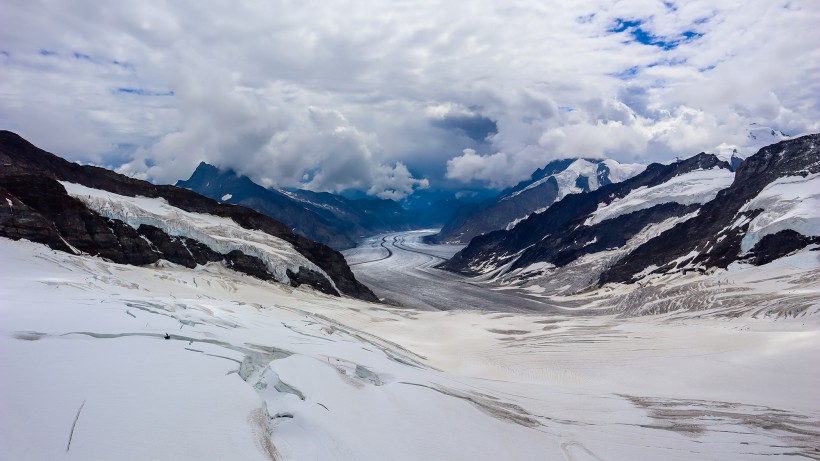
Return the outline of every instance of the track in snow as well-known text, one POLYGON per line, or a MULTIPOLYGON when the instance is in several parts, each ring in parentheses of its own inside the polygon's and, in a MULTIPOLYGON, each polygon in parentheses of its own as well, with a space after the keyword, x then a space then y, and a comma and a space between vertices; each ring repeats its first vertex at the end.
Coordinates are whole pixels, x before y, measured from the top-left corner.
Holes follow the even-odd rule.
POLYGON ((428 230, 403 232, 378 236, 367 239, 354 249, 346 250, 344 254, 357 279, 369 286, 379 297, 392 304, 427 310, 447 310, 468 309, 509 312, 549 312, 557 309, 522 292, 511 290, 494 290, 487 285, 471 283, 465 277, 435 268, 438 263, 450 257, 463 247, 454 245, 429 245, 421 242, 421 238, 433 232, 428 230))

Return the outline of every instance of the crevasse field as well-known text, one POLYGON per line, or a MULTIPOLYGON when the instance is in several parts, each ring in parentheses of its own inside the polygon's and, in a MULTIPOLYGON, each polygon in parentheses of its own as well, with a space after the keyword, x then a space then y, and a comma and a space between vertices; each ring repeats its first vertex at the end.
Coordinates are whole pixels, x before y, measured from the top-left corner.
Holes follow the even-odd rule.
MULTIPOLYGON (((375 237, 345 255, 360 279, 389 301, 403 300, 404 307, 370 304, 264 282, 232 272, 215 263, 192 270, 165 263, 150 267, 123 266, 87 256, 62 253, 29 242, 0 239, 0 459, 243 460, 677 460, 820 459, 820 285, 818 251, 804 251, 759 268, 739 266, 707 276, 675 276, 650 287, 613 288, 608 293, 555 297, 458 278, 431 267, 458 248, 419 244, 420 231, 375 237), (686 308, 649 316, 660 302, 686 308)), ((76 189, 72 192, 137 222, 164 207, 76 189)), ((222 241, 237 230, 222 222, 213 238, 222 241)), ((289 265, 286 248, 267 241, 265 248, 274 248, 289 265)))

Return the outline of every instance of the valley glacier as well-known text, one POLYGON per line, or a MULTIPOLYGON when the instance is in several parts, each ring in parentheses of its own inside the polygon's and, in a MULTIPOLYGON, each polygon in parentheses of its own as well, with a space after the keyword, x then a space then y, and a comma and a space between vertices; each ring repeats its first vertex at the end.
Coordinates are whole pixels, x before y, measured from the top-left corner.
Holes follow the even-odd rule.
MULTIPOLYGON (((815 364, 820 351, 820 289, 817 252, 803 251, 760 268, 738 268, 704 277, 679 277, 664 284, 669 293, 627 287, 605 299, 595 295, 545 298, 549 311, 506 310, 528 297, 508 288, 467 284, 494 294, 495 310, 453 305, 449 311, 400 308, 323 295, 308 289, 268 283, 230 271, 216 263, 189 269, 164 262, 139 268, 55 251, 29 242, 0 239, 0 363, 5 371, 0 378, 0 458, 19 460, 60 459, 269 459, 429 460, 796 459, 817 459, 820 448, 820 370, 815 364), (629 318, 617 303, 651 307, 653 296, 670 298, 676 289, 702 308, 629 318), (783 293, 768 298, 756 292, 783 293)), ((346 255, 360 280, 378 271, 403 273, 408 294, 420 290, 414 270, 429 274, 431 264, 455 249, 421 244, 419 231, 385 236, 346 255)), ((445 279, 434 288, 450 300, 468 299, 446 293, 467 282, 445 279)))

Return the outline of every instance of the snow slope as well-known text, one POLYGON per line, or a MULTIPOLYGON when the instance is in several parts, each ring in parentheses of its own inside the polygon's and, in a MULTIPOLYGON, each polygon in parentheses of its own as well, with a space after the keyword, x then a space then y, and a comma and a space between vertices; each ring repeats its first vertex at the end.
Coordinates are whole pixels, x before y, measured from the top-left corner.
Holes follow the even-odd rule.
MULTIPOLYGON (((125 266, 55 251, 28 242, 0 239, 0 384, 0 459, 166 460, 272 459, 371 460, 599 460, 608 459, 721 460, 789 459, 813 455, 820 447, 820 368, 807 366, 820 354, 817 278, 783 279, 797 266, 794 259, 770 272, 769 279, 737 277, 744 271, 722 273, 723 286, 776 292, 790 286, 815 303, 799 316, 774 320, 735 312, 731 318, 710 316, 708 295, 740 300, 736 293, 709 285, 696 289, 704 311, 627 319, 607 315, 578 317, 573 311, 608 307, 603 298, 584 300, 587 307, 565 308, 566 315, 463 311, 425 312, 369 304, 266 283, 228 271, 216 263, 190 270, 164 263, 153 267, 125 266)), ((684 278, 666 286, 686 287, 684 278)))
POLYGON ((607 205, 601 206, 583 223, 588 226, 597 224, 603 221, 665 203, 673 202, 688 205, 705 203, 713 199, 719 191, 731 185, 735 175, 729 170, 717 167, 707 170, 697 170, 674 177, 668 181, 653 187, 643 186, 632 191, 622 198, 618 199, 607 205))
MULTIPOLYGON (((579 193, 584 191, 576 185, 576 181, 581 177, 587 178, 589 189, 590 191, 598 189, 600 186, 598 175, 598 163, 594 163, 584 159, 577 159, 564 170, 560 172, 543 178, 530 184, 526 187, 509 195, 509 197, 514 197, 526 191, 542 185, 551 178, 555 178, 558 185, 558 195, 555 200, 556 202, 568 194, 579 193)), ((610 173, 609 177, 612 182, 621 182, 641 172, 646 166, 638 164, 622 164, 613 160, 607 159, 602 162, 609 168, 610 173)))
POLYGON ((304 267, 324 275, 335 288, 332 279, 321 269, 296 251, 290 243, 261 231, 245 229, 231 219, 185 211, 170 205, 162 198, 128 197, 105 191, 67 182, 61 182, 69 194, 83 202, 88 208, 105 217, 121 220, 133 228, 137 228, 143 224, 159 227, 169 235, 187 237, 200 241, 216 251, 224 254, 234 250, 239 250, 248 255, 260 258, 274 277, 281 283, 290 283, 286 273, 288 269, 295 273, 299 271, 299 267, 304 267))
POLYGON ((731 163, 733 156, 740 159, 744 159, 756 153, 763 147, 777 143, 784 140, 792 139, 795 137, 789 136, 778 130, 771 127, 752 123, 745 131, 745 140, 736 144, 723 143, 715 147, 711 152, 715 154, 720 159, 731 163))
POLYGON ((764 211, 749 222, 749 228, 741 243, 741 251, 745 252, 752 248, 762 237, 788 229, 793 230, 805 236, 820 236, 820 174, 812 174, 805 177, 799 176, 792 176, 779 178, 767 186, 753 199, 740 208, 739 213, 759 209, 764 211))

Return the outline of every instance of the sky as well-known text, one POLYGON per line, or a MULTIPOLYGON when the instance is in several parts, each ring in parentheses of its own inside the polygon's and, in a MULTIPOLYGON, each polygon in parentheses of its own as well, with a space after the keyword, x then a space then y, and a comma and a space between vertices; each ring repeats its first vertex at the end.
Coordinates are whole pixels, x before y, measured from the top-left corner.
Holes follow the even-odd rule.
POLYGON ((742 146, 751 123, 769 126, 790 135, 820 131, 820 3, 815 0, 567 1, 357 1, 160 1, 0 0, 0 128, 17 132, 36 145, 74 161, 108 166, 122 173, 164 184, 188 177, 200 161, 235 170, 267 186, 296 187, 335 192, 356 191, 383 198, 401 199, 420 189, 502 188, 513 185, 553 159, 572 157, 605 158, 644 163, 692 155, 722 144, 742 146))

